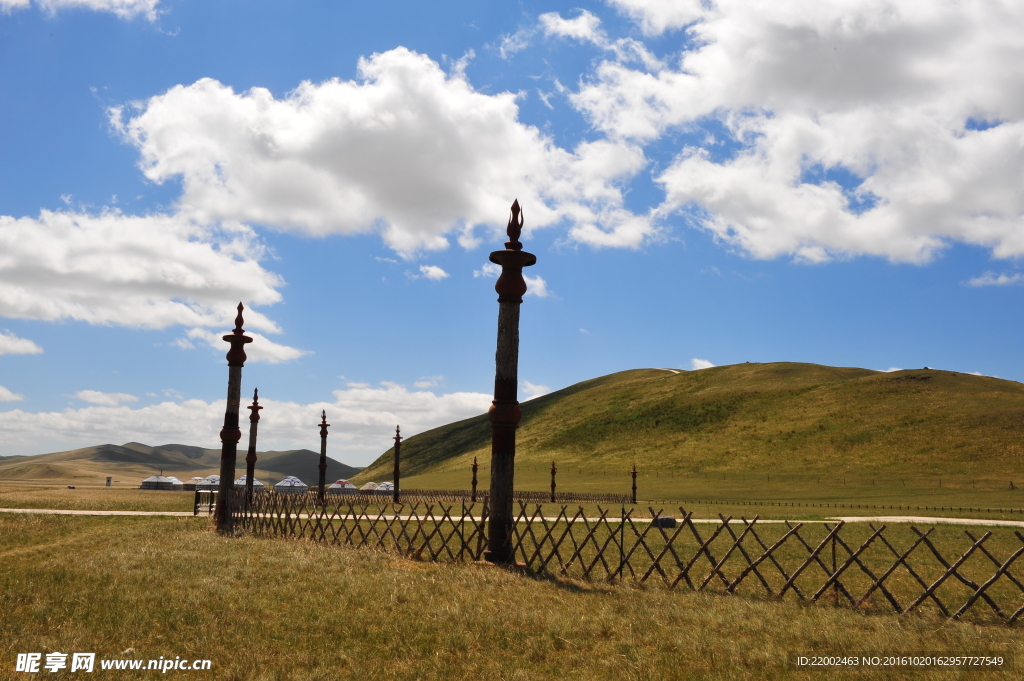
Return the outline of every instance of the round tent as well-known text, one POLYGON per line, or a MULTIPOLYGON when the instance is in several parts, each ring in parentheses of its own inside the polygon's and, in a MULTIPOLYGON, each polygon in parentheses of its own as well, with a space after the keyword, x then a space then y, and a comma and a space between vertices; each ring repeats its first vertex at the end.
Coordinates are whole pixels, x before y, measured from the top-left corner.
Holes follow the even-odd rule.
POLYGON ((360 491, 369 491, 376 490, 378 486, 376 482, 368 482, 359 488, 360 491))
POLYGON ((200 482, 196 484, 196 491, 216 491, 219 489, 220 475, 214 474, 207 477, 200 482))
POLYGON ((347 480, 341 479, 330 485, 327 489, 327 494, 355 494, 358 490, 356 486, 347 480))
POLYGON ((308 486, 295 476, 287 476, 273 487, 277 493, 292 494, 302 494, 308 491, 308 486))
POLYGON ((205 479, 204 477, 196 476, 183 483, 183 489, 187 491, 193 491, 197 489, 197 485, 201 484, 205 479))
POLYGON ((376 490, 378 493, 389 492, 394 492, 394 484, 388 480, 377 485, 376 490))
MULTIPOLYGON (((247 475, 243 475, 236 480, 235 479, 234 486, 237 488, 245 488, 247 481, 247 475)), ((264 483, 255 478, 253 480, 253 491, 262 491, 265 487, 264 483)))
MULTIPOLYGON (((165 477, 162 475, 153 475, 142 481, 140 489, 157 490, 175 490, 175 483, 169 478, 165 477)), ((179 481, 177 489, 181 489, 179 481)))

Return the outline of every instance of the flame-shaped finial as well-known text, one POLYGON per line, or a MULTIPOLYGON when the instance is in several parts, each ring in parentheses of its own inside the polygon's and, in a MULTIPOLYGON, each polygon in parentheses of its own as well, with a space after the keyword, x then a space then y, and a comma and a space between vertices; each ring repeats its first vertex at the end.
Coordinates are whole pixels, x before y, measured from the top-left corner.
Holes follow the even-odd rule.
POLYGON ((322 423, 326 423, 326 417, 325 410, 322 410, 322 423))
POLYGON ((252 405, 246 407, 251 411, 250 418, 250 422, 258 422, 260 418, 259 411, 264 408, 258 404, 258 389, 254 389, 254 394, 253 401, 252 405))
POLYGON ((507 228, 507 234, 510 240, 505 243, 506 249, 517 250, 522 250, 522 245, 519 240, 523 224, 523 217, 517 198, 511 206, 511 216, 507 228))
POLYGON ((244 322, 242 313, 244 309, 242 302, 239 302, 237 307, 238 313, 234 321, 235 325, 234 333, 239 334, 244 332, 243 326, 244 322))
POLYGON ((253 405, 258 404, 258 388, 254 388, 254 392, 253 405))
POLYGON ((392 438, 397 441, 402 439, 401 435, 400 434, 400 427, 396 425, 396 435, 392 438))

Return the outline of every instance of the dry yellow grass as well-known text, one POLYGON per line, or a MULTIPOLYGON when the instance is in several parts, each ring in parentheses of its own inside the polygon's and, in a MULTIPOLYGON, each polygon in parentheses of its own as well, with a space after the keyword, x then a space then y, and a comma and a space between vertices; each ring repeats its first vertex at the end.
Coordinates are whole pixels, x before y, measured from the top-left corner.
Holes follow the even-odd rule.
MULTIPOLYGON (((213 659, 213 678, 230 680, 407 679, 732 679, 823 678, 825 674, 793 669, 786 661, 796 651, 830 653, 991 651, 1020 657, 1019 630, 948 622, 928 617, 871 616, 841 609, 742 598, 537 579, 493 568, 415 562, 376 553, 300 542, 221 538, 208 530, 206 519, 0 517, 0 651, 0 674, 11 674, 16 652, 81 651, 117 658, 127 648, 143 659, 178 656, 213 659)), ((872 670, 832 676, 872 679, 895 678, 889 671, 872 670)), ((915 673, 914 678, 959 679, 957 670, 915 673)), ((142 678, 145 674, 104 671, 103 679, 142 678)), ((985 674, 986 679, 1020 678, 1016 671, 985 674)))

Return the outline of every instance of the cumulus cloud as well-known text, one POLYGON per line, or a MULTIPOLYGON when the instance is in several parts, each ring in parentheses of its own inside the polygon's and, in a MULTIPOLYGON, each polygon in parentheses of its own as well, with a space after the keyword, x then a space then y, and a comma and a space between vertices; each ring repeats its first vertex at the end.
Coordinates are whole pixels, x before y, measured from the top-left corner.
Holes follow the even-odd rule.
POLYGON ((475 278, 479 277, 496 278, 501 274, 501 266, 491 262, 487 262, 482 265, 481 270, 474 270, 473 274, 475 278))
POLYGON ((550 388, 547 386, 532 383, 524 380, 525 381, 521 381, 523 392, 525 396, 524 401, 538 397, 547 394, 551 392, 550 388))
POLYGON ((439 281, 449 277, 451 275, 441 268, 442 267, 431 265, 424 265, 419 268, 422 277, 435 281, 439 281))
MULTIPOLYGON (((261 334, 247 330, 246 334, 254 340, 244 347, 248 362, 275 364, 296 359, 312 353, 312 351, 302 350, 273 342, 261 334)), ((222 339, 225 334, 215 332, 200 328, 192 328, 187 333, 188 338, 179 339, 174 344, 183 349, 191 349, 195 346, 188 339, 200 340, 215 350, 226 352, 230 345, 222 339)))
MULTIPOLYGON (((122 18, 129 19, 140 16, 154 22, 158 16, 158 8, 159 0, 35 0, 35 4, 46 12, 55 13, 59 10, 72 9, 84 9, 112 13, 122 18)), ((0 11, 9 12, 16 9, 24 9, 30 6, 32 0, 0 0, 0 11)))
POLYGON ((44 351, 37 344, 30 340, 19 337, 8 331, 0 332, 0 355, 11 354, 39 354, 44 351))
POLYGON ((691 366, 692 370, 698 370, 715 367, 716 365, 705 359, 693 358, 691 361, 691 366))
POLYGON ((92 390, 81 390, 73 396, 88 403, 103 406, 117 406, 123 403, 133 403, 138 401, 138 397, 125 393, 108 393, 92 390))
POLYGON ((892 0, 853 3, 842 0, 659 2, 652 0, 613 0, 651 34, 687 25, 687 46, 673 68, 634 68, 617 59, 604 61, 570 99, 607 138, 646 145, 675 129, 693 139, 656 178, 666 193, 655 217, 681 214, 728 245, 759 259, 790 256, 809 263, 856 255, 873 255, 896 261, 926 263, 952 241, 984 246, 998 258, 1024 255, 1024 100, 1024 34, 1024 6, 1004 3, 920 3, 892 0))
POLYGON ((546 280, 539 276, 534 277, 528 276, 524 274, 524 279, 527 285, 527 290, 525 295, 531 295, 542 298, 552 295, 551 291, 548 288, 546 280))
MULTIPOLYGON (((262 251, 251 230, 238 225, 230 229, 212 229, 175 215, 130 216, 110 211, 95 215, 42 210, 38 218, 0 216, 0 316, 48 321, 69 320, 143 328, 163 328, 173 325, 230 327, 238 301, 261 306, 279 302, 282 279, 259 265, 262 251)), ((278 326, 261 313, 249 308, 245 314, 246 326, 278 333, 278 326)))
POLYGON ((1021 283, 1024 279, 1024 274, 1020 273, 1008 274, 996 274, 991 272, 987 272, 982 275, 968 280, 967 285, 974 287, 991 286, 1003 286, 1021 283))
POLYGON ((4 402, 21 401, 25 399, 23 395, 17 394, 6 388, 7 387, 0 386, 0 402, 4 402))
MULTIPOLYGON (((308 448, 318 451, 320 410, 325 410, 331 425, 327 451, 331 457, 353 465, 366 465, 389 447, 395 426, 401 425, 403 434, 410 436, 441 425, 484 413, 490 405, 491 395, 467 392, 440 394, 428 391, 412 391, 395 384, 382 384, 377 388, 361 387, 335 391, 333 400, 304 404, 277 401, 261 393, 260 449, 308 448)), ((214 448, 219 447, 218 434, 223 421, 225 402, 191 399, 136 408, 125 406, 97 406, 53 412, 34 413, 18 410, 0 412, 0 439, 4 444, 2 454, 31 454, 93 445, 97 443, 139 441, 153 444, 179 442, 214 448)))
POLYGON ((601 22, 598 17, 586 10, 580 10, 580 14, 576 18, 566 19, 556 12, 541 14, 538 20, 538 27, 545 36, 574 39, 614 53, 616 58, 621 61, 640 61, 648 68, 659 68, 664 65, 641 43, 630 38, 611 40, 600 26, 601 22))
POLYGON ((184 187, 177 208, 198 222, 237 221, 318 235, 379 232, 388 245, 408 258, 417 251, 446 248, 453 234, 471 246, 476 228, 501 229, 510 198, 519 197, 530 230, 566 221, 575 240, 596 245, 636 247, 656 231, 650 215, 635 215, 624 208, 621 183, 635 176, 647 163, 641 148, 622 139, 582 142, 569 152, 533 127, 519 122, 515 93, 484 94, 475 90, 458 70, 448 74, 429 58, 400 47, 359 61, 359 81, 305 82, 281 100, 259 87, 240 94, 212 79, 175 87, 136 106, 111 110, 111 123, 139 150, 144 175, 158 184, 179 177, 184 187))

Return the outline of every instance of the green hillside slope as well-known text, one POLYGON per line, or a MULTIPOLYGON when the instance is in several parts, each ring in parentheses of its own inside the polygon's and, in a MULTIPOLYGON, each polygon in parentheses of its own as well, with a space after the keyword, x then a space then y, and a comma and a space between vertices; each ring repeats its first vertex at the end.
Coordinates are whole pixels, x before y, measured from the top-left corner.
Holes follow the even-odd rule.
MULTIPOLYGON (((73 450, 30 456, 11 457, 0 461, 0 481, 65 480, 79 482, 93 481, 100 482, 107 476, 115 477, 118 482, 137 485, 145 478, 159 471, 186 480, 194 475, 205 476, 220 471, 220 450, 177 444, 154 446, 131 442, 123 445, 105 444, 73 450)), ((276 483, 286 476, 296 476, 306 482, 315 484, 318 480, 319 453, 303 449, 299 450, 257 452, 257 479, 276 483)), ((327 478, 332 481, 353 476, 361 469, 349 466, 328 457, 327 478)), ((245 473, 245 451, 240 449, 236 463, 238 475, 245 473)))
MULTIPOLYGON (((1020 478, 1024 449, 1024 385, 994 378, 931 369, 886 372, 795 363, 744 364, 683 372, 650 369, 626 371, 581 383, 523 404, 523 419, 518 433, 517 476, 539 488, 553 459, 566 474, 594 475, 613 470, 618 477, 635 462, 647 475, 656 470, 661 476, 730 475, 818 475, 839 476, 946 475, 1020 478)), ((418 434, 402 444, 402 476, 438 486, 467 487, 470 461, 479 456, 481 485, 486 486, 490 441, 490 426, 484 415, 418 434)), ((356 478, 360 480, 390 479, 393 453, 390 449, 356 478)))

